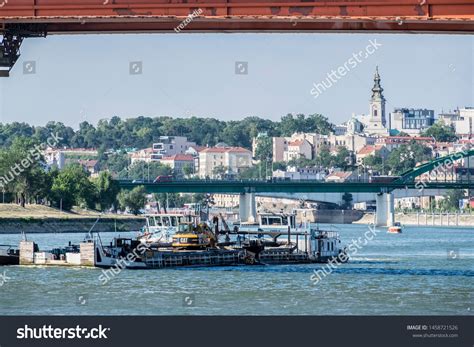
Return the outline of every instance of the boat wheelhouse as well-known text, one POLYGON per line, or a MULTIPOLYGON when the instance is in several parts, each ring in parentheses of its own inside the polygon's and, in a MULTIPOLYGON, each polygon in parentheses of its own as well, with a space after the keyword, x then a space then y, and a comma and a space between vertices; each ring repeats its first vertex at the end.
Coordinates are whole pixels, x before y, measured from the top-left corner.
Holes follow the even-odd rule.
POLYGON ((145 215, 146 223, 142 230, 142 234, 138 236, 139 241, 146 243, 166 243, 171 242, 173 236, 179 229, 180 225, 192 223, 197 225, 198 221, 198 216, 187 212, 181 213, 165 213, 145 215))

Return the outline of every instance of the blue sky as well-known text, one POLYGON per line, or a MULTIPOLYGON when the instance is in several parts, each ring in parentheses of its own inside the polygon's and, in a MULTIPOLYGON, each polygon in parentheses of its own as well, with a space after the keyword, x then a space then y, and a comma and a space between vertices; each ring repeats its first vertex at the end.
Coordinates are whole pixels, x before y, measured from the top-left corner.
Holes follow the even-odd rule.
POLYGON ((379 66, 389 113, 395 107, 416 107, 433 109, 437 112, 464 106, 474 106, 474 35, 344 34, 154 34, 142 35, 130 34, 126 35, 86 35, 56 36, 24 40, 22 55, 9 77, 0 79, 0 122, 24 121, 34 124, 44 124, 50 120, 60 121, 75 127, 83 120, 95 123, 100 119, 116 115, 125 118, 141 116, 208 116, 226 120, 239 119, 249 116, 258 116, 275 120, 288 113, 321 113, 337 124, 349 118, 352 113, 367 113, 375 66, 379 66), (374 39, 382 46, 360 63, 330 88, 315 99, 310 93, 314 83, 322 81, 331 70, 343 65, 353 54, 362 50, 374 39), (235 61, 248 61, 248 75, 235 75, 235 61), (130 75, 129 65, 130 61, 142 61, 142 74, 130 75), (23 74, 23 63, 32 60, 36 63, 36 74, 23 74))

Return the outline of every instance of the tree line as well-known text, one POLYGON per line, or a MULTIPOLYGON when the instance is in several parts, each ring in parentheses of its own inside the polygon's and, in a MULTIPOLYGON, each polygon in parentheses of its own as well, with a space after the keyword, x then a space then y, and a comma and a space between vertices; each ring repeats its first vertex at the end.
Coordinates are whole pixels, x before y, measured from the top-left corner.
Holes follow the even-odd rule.
POLYGON ((56 133, 63 139, 58 142, 58 147, 81 148, 96 148, 100 150, 115 150, 131 148, 143 148, 150 147, 154 142, 158 142, 160 136, 168 135, 179 136, 186 136, 189 140, 201 146, 213 146, 221 141, 231 146, 251 147, 252 139, 260 132, 267 132, 269 136, 289 136, 295 132, 315 132, 328 135, 335 127, 327 118, 319 114, 306 115, 302 114, 289 114, 282 117, 280 121, 274 121, 257 117, 248 117, 241 120, 224 121, 213 118, 204 118, 192 117, 188 118, 156 117, 141 117, 124 119, 114 116, 110 120, 106 119, 100 120, 96 126, 86 121, 80 123, 77 130, 60 122, 51 121, 43 126, 33 126, 26 123, 15 122, 6 124, 0 124, 0 147, 7 147, 11 145, 15 137, 25 137, 32 138, 41 143, 45 142, 51 133, 56 133))

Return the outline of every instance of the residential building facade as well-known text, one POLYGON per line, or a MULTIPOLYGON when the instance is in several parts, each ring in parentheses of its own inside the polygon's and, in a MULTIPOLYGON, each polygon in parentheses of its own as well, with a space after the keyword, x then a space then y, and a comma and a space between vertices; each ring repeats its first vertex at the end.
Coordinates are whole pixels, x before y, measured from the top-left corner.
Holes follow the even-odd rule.
POLYGON ((199 153, 199 177, 204 178, 212 178, 216 177, 216 171, 222 169, 226 174, 235 175, 252 166, 252 152, 244 148, 238 147, 212 147, 203 149, 199 153))
POLYGON ((406 133, 412 135, 416 135, 433 125, 435 121, 434 110, 420 109, 396 108, 390 115, 390 129, 395 130, 406 133))
POLYGON ((164 157, 168 157, 172 156, 176 154, 183 154, 191 147, 196 145, 196 143, 188 141, 186 137, 178 136, 160 136, 159 142, 153 144, 152 148, 153 152, 152 156, 152 160, 160 160, 164 157))

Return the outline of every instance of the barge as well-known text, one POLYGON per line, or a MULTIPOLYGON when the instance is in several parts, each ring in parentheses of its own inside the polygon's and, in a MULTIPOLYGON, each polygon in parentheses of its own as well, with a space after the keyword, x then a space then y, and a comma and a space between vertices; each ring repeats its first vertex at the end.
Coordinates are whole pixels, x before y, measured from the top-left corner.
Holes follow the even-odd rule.
MULTIPOLYGON (((345 248, 343 248, 337 232, 320 230, 306 225, 295 228, 293 218, 283 219, 276 223, 269 223, 264 227, 245 227, 233 226, 232 231, 223 219, 224 229, 219 227, 219 217, 215 216, 211 223, 197 223, 192 218, 180 221, 170 239, 157 237, 115 238, 107 245, 102 242, 100 234, 89 232, 84 241, 77 245, 70 244, 66 247, 49 251, 41 251, 33 241, 24 240, 20 242, 19 257, 20 265, 90 266, 103 268, 154 269, 181 267, 199 267, 248 265, 325 263, 337 257, 344 263, 348 259, 345 248)), ((154 230, 156 234, 163 236, 163 230, 154 230)))
POLYGON ((19 250, 17 247, 9 245, 0 245, 0 265, 19 265, 19 250))

